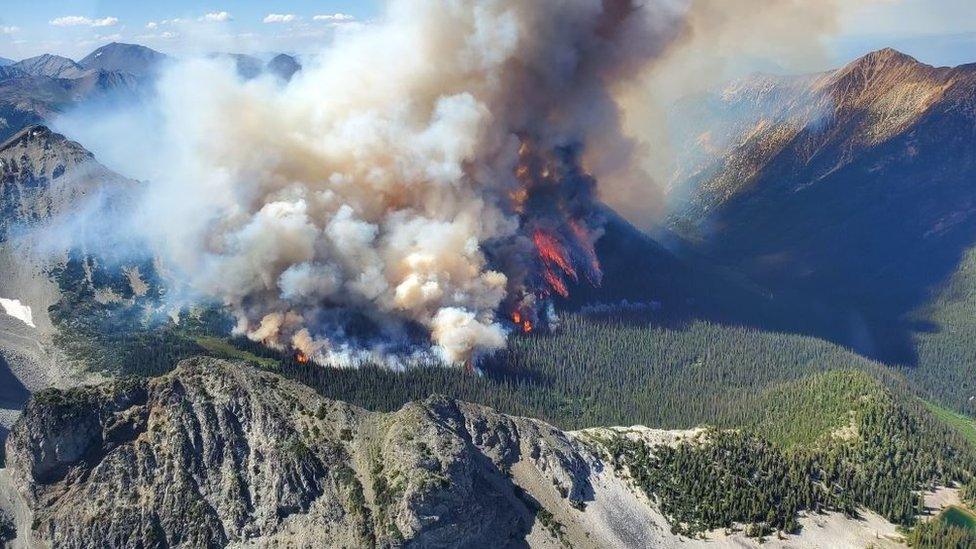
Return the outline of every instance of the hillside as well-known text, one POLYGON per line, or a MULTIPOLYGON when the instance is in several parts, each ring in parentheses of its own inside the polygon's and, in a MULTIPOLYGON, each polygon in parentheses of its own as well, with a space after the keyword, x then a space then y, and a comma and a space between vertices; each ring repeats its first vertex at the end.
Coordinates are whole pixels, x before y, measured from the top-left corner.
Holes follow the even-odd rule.
MULTIPOLYGON (((706 451, 727 435, 654 431, 643 428, 565 433, 542 422, 498 414, 489 409, 436 395, 405 406, 391 414, 378 414, 318 396, 307 387, 239 363, 197 359, 184 362, 168 376, 139 382, 115 382, 98 387, 39 393, 28 406, 7 442, 7 469, 0 472, 8 497, 0 508, 17 518, 17 543, 49 543, 63 547, 202 544, 373 546, 463 547, 468 545, 510 547, 697 546, 673 531, 655 501, 659 497, 671 516, 671 493, 652 491, 652 500, 643 495, 645 464, 621 449, 662 457, 677 451, 706 451)), ((893 528, 865 508, 860 519, 842 517, 840 502, 823 501, 821 518, 798 511, 784 543, 796 547, 875 541, 893 547, 899 539, 893 528), (836 527, 825 533, 815 525, 828 516, 836 527)), ((919 488, 956 478, 960 456, 952 444, 917 451, 918 473, 897 478, 919 488)), ((854 438, 872 449, 877 438, 898 438, 911 445, 939 432, 910 430, 894 434, 868 421, 854 438)), ((716 534, 711 547, 755 546, 744 534, 716 534)), ((855 488, 838 492, 861 502, 855 488)), ((891 405, 881 391, 867 394, 891 405)), ((868 460, 865 471, 870 479, 876 465, 868 460)))
POLYGON ((32 321, 30 325, 9 315, 0 314, 0 375, 5 381, 6 392, 0 402, 0 439, 26 399, 26 392, 39 390, 52 385, 62 385, 77 372, 55 343, 57 332, 47 310, 62 297, 56 281, 51 278, 51 272, 61 264, 68 245, 34 231, 71 216, 83 214, 96 196, 107 204, 119 199, 121 194, 132 188, 132 183, 97 164, 92 155, 78 144, 42 126, 32 126, 21 131, 0 146, 0 298, 17 302, 31 313, 32 321))
MULTIPOLYGON (((891 49, 870 54, 835 72, 801 77, 755 77, 734 84, 703 102, 709 109, 696 111, 699 120, 717 125, 708 135, 724 135, 726 139, 688 140, 687 171, 680 176, 691 196, 670 221, 692 243, 695 250, 777 292, 801 292, 807 301, 836 312, 841 330, 821 335, 872 357, 910 367, 931 368, 915 340, 936 329, 914 312, 926 308, 935 290, 951 278, 976 240, 976 188, 971 184, 976 162, 976 150, 971 145, 976 132, 976 64, 947 69, 930 67, 891 49), (705 151, 705 144, 723 143, 705 151)), ((960 403, 947 378, 937 393, 960 403)))

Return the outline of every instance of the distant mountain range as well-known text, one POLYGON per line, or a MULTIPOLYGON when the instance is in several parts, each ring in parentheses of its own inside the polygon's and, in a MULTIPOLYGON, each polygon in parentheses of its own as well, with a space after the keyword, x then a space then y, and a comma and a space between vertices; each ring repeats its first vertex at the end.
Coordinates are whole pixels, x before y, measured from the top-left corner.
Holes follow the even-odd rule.
MULTIPOLYGON (((0 142, 29 125, 49 122, 55 115, 80 104, 92 101, 105 100, 125 101, 137 99, 150 90, 160 67, 170 57, 144 46, 132 44, 110 43, 97 49, 78 62, 61 56, 46 54, 15 62, 0 63, 0 142)), ((291 56, 279 55, 268 64, 254 57, 238 54, 217 54, 232 57, 242 78, 253 78, 266 71, 287 80, 300 68, 298 61, 291 56)))

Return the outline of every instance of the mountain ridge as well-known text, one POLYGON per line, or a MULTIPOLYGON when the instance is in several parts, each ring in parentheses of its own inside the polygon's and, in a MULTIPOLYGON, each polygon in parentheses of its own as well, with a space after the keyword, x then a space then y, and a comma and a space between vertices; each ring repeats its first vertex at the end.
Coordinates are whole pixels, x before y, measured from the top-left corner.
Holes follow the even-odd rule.
MULTIPOLYGON (((19 523, 18 542, 73 546, 122 547, 136 540, 147 545, 236 545, 440 547, 631 547, 728 547, 759 546, 742 533, 712 532, 702 540, 678 536, 653 501, 635 482, 641 463, 615 451, 617 447, 691 450, 711 446, 709 431, 666 432, 639 427, 564 432, 540 421, 503 415, 485 407, 434 395, 388 414, 378 414, 318 396, 309 388, 239 362, 195 357, 162 378, 124 381, 66 391, 46 391, 34 396, 6 444, 7 470, 0 478, 13 498, 5 506, 19 523)), ((803 515, 800 535, 784 535, 771 546, 805 547, 876 544, 898 546, 896 529, 868 510, 860 511, 866 520, 846 519, 834 512, 803 515)))
POLYGON ((166 55, 141 45, 113 42, 95 50, 78 62, 81 67, 112 72, 129 73, 141 78, 149 77, 158 69, 159 64, 169 59, 166 55))
POLYGON ((10 65, 10 68, 21 71, 26 74, 34 76, 43 76, 55 78, 64 78, 68 79, 81 77, 86 72, 84 68, 72 60, 65 57, 49 54, 43 54, 38 56, 25 59, 10 65))

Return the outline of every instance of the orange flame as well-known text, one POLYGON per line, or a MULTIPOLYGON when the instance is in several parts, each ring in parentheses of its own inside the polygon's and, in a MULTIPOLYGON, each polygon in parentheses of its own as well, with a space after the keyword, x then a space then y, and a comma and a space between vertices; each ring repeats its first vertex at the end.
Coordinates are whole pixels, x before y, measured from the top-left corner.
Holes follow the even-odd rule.
POLYGON ((556 266, 575 281, 578 277, 576 271, 566 256, 562 243, 555 237, 541 230, 536 230, 533 235, 533 240, 541 258, 547 267, 556 266))
POLYGON ((308 364, 310 361, 310 357, 302 351, 297 351, 295 354, 295 359, 298 363, 303 364, 308 364))
POLYGON ((512 322, 521 329, 522 332, 527 334, 532 332, 534 328, 533 322, 529 319, 523 317, 522 312, 517 310, 512 313, 512 322))
POLYGON ((564 247, 558 238, 542 230, 536 230, 533 235, 534 242, 545 269, 543 277, 551 290, 563 297, 569 297, 569 291, 563 275, 567 276, 574 281, 578 280, 577 272, 567 257, 564 247))

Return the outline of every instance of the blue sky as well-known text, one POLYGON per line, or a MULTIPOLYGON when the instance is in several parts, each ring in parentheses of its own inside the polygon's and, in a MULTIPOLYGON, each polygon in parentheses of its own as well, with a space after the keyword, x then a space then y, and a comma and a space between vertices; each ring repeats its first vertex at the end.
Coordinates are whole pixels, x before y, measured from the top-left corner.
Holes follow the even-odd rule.
POLYGON ((223 51, 315 51, 330 40, 333 33, 345 26, 367 21, 379 11, 380 0, 295 0, 270 2, 265 0, 217 0, 205 2, 190 0, 145 1, 141 0, 0 0, 0 56, 17 59, 42 53, 55 53, 78 59, 98 46, 111 41, 120 41, 140 43, 170 53, 178 53, 186 49, 207 49, 223 51))
MULTIPOLYGON (((111 41, 137 42, 170 53, 198 50, 248 52, 284 51, 302 53, 318 50, 344 27, 367 22, 379 13, 382 0, 210 0, 203 2, 192 0, 146 1, 134 0, 0 0, 0 56, 17 59, 48 52, 79 58, 98 46, 111 41)), ((870 50, 888 46, 895 47, 937 66, 976 62, 976 0, 852 0, 843 4, 840 33, 827 44, 832 54, 830 63, 839 64, 870 50)))

